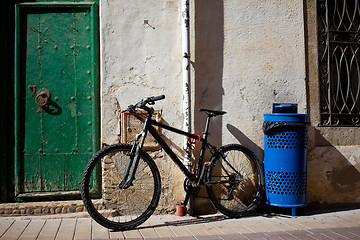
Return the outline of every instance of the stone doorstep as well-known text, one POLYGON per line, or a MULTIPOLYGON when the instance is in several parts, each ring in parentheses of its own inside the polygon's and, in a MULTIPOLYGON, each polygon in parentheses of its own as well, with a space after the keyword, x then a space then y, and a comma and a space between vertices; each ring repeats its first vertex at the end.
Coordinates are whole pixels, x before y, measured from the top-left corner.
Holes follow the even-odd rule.
POLYGON ((12 203, 4 203, 0 204, 0 216, 17 216, 38 215, 64 214, 73 213, 77 213, 86 211, 83 204, 82 200, 74 200, 72 201, 60 201, 38 202, 12 203))

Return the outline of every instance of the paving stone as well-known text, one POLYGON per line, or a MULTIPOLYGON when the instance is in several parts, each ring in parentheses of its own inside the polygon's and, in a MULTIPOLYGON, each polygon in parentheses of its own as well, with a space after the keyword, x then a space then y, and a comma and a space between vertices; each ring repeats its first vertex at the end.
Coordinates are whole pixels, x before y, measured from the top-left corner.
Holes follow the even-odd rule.
MULTIPOLYGON (((296 231, 289 231, 285 233, 292 235, 290 236, 293 236, 297 238, 297 239, 306 240, 313 240, 314 238, 309 235, 312 234, 308 232, 303 230, 298 230, 296 231)), ((282 238, 285 239, 287 238, 282 238)))
POLYGON ((332 228, 328 230, 331 232, 333 232, 344 237, 351 239, 358 238, 360 239, 360 236, 355 234, 351 232, 350 228, 332 228))
MULTIPOLYGON (((45 239, 80 239, 84 240, 107 239, 153 239, 200 240, 204 239, 209 240, 214 240, 221 239, 225 240, 236 239, 272 239, 283 240, 300 239, 304 240, 323 239, 360 239, 360 210, 355 210, 339 212, 333 212, 299 217, 294 219, 280 216, 258 216, 246 217, 239 219, 230 219, 226 218, 221 215, 214 216, 192 217, 187 216, 181 218, 174 215, 154 215, 147 221, 134 230, 120 232, 115 232, 101 226, 90 218, 76 217, 70 216, 79 216, 79 213, 73 213, 64 215, 55 215, 41 216, 33 215, 29 216, 11 217, 5 216, 0 217, 0 240, 7 239, 17 239, 21 240, 34 239, 40 240, 45 239), (351 227, 342 227, 346 221, 351 221, 351 227)), ((58 204, 57 207, 61 208, 68 207, 75 207, 74 205, 58 204)), ((38 209, 37 204, 32 204, 30 209, 38 209)), ((43 206, 50 208, 51 204, 43 206)))
POLYGON ((56 236, 55 240, 66 240, 73 239, 74 235, 75 235, 76 219, 72 218, 70 219, 62 219, 58 232, 56 236))
POLYGON ((185 237, 172 237, 169 239, 174 240, 196 240, 196 238, 192 236, 187 236, 185 237))
POLYGON ((1 237, 0 239, 12 240, 13 239, 18 239, 27 226, 29 224, 30 220, 18 220, 14 222, 13 222, 5 232, 1 237))
POLYGON ((31 240, 36 239, 43 227, 46 221, 47 220, 41 219, 37 219, 35 220, 31 220, 27 227, 25 229, 22 233, 18 240, 31 240))
POLYGON ((196 236, 196 239, 199 240, 221 240, 221 238, 217 235, 207 235, 205 236, 196 236))
POLYGON ((359 240, 360 238, 360 227, 354 227, 352 228, 348 228, 348 231, 352 233, 357 236, 359 236, 359 240))
POLYGON ((229 240, 236 240, 249 239, 247 238, 241 234, 225 234, 223 235, 218 235, 222 238, 220 239, 229 240))
POLYGON ((87 239, 91 239, 91 223, 92 219, 88 218, 80 218, 78 219, 77 219, 75 232, 74 239, 78 240, 79 239, 83 239, 83 240, 87 239))
POLYGON ((106 228, 98 224, 97 222, 93 221, 92 222, 92 238, 99 239, 109 239, 109 229, 106 228))
POLYGON ((316 234, 324 235, 325 236, 331 239, 347 239, 346 237, 331 231, 330 229, 310 229, 309 232, 316 234))
POLYGON ((252 240, 265 239, 267 238, 267 234, 266 236, 265 233, 247 233, 242 235, 245 236, 247 238, 252 240))
POLYGON ((267 236, 267 239, 297 239, 296 236, 292 235, 292 234, 280 231, 275 231, 277 232, 267 232, 263 233, 267 236))
POLYGON ((37 240, 42 240, 55 239, 57 233, 60 225, 61 223, 61 219, 47 219, 41 231, 38 236, 37 240))
POLYGON ((15 221, 15 220, 12 219, 0 218, 0 238, 3 234, 4 236, 4 234, 15 221))

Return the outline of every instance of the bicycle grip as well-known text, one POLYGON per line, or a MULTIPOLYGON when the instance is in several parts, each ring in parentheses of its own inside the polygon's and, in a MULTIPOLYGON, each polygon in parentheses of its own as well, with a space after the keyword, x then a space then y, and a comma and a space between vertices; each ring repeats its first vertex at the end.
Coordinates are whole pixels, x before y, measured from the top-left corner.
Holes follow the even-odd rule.
POLYGON ((151 97, 149 98, 151 102, 154 102, 160 100, 165 99, 165 95, 159 95, 161 96, 157 96, 151 97))

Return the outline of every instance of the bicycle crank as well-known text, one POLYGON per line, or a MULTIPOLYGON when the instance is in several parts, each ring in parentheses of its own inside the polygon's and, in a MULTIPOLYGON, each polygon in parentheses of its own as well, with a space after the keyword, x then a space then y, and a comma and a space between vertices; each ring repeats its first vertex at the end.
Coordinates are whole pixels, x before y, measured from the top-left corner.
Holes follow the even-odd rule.
POLYGON ((184 182, 184 188, 185 192, 189 194, 194 196, 200 191, 200 187, 199 187, 190 181, 186 178, 184 182))

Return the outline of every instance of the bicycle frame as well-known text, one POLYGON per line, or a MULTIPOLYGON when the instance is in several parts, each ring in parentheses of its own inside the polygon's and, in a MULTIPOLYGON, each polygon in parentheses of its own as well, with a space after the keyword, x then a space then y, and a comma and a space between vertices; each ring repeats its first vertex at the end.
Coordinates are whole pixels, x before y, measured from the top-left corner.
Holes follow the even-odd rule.
MULTIPOLYGON (((232 183, 228 180, 223 180, 207 182, 203 181, 206 168, 205 164, 203 165, 203 161, 205 152, 207 146, 212 154, 218 154, 222 159, 233 171, 237 172, 221 153, 218 148, 214 146, 207 142, 208 133, 210 122, 211 116, 208 116, 206 121, 205 130, 203 133, 203 137, 199 137, 202 144, 199 156, 197 160, 198 170, 203 166, 202 171, 198 171, 194 174, 190 172, 176 155, 160 136, 157 132, 152 126, 153 125, 157 126, 182 135, 195 139, 198 137, 193 134, 162 124, 154 120, 150 117, 146 118, 143 129, 148 130, 151 134, 165 151, 171 158, 189 180, 197 186, 201 186, 205 184, 209 184, 232 183)), ((228 176, 230 176, 226 169, 222 167, 228 176)), ((241 175, 238 176, 242 177, 241 175)))
MULTIPOLYGON (((203 178, 206 167, 203 163, 203 160, 206 148, 207 147, 215 152, 218 152, 217 148, 213 146, 207 142, 208 132, 211 117, 209 115, 207 118, 205 129, 203 136, 199 138, 202 143, 200 154, 197 160, 198 167, 197 171, 202 165, 203 167, 202 171, 198 171, 194 174, 190 172, 182 162, 168 145, 161 137, 157 132, 153 126, 159 127, 196 140, 198 136, 181 130, 176 128, 165 125, 156 121, 151 118, 152 116, 151 114, 147 114, 144 122, 142 131, 138 138, 135 142, 131 151, 130 152, 130 157, 123 180, 118 187, 123 188, 128 188, 131 184, 134 179, 135 174, 144 142, 148 132, 149 132, 164 150, 168 154, 172 160, 180 169, 191 183, 195 184, 196 186, 200 186, 204 184, 203 178), (139 144, 138 140, 142 135, 142 140, 139 144)), ((138 117, 140 120, 142 119, 138 117)))

